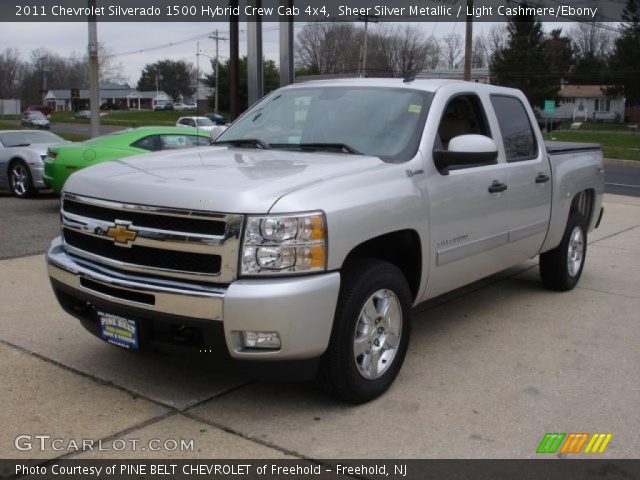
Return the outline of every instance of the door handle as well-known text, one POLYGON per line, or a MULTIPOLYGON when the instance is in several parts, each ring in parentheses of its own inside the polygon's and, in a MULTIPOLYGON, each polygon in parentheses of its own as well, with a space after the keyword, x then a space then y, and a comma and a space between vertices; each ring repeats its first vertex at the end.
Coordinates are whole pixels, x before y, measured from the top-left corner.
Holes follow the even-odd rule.
POLYGON ((535 178, 535 182, 539 184, 545 183, 549 181, 550 179, 550 177, 549 176, 542 173, 539 173, 537 177, 535 178))
POLYGON ((496 180, 494 180, 488 189, 489 193, 499 193, 504 191, 507 190, 507 185, 496 180))

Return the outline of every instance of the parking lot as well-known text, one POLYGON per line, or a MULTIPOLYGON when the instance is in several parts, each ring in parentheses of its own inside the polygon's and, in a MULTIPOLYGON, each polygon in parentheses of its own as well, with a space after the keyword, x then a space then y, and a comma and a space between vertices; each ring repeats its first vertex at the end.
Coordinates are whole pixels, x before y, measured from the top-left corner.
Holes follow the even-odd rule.
POLYGON ((536 259, 418 307, 408 357, 397 381, 386 395, 371 403, 356 407, 338 403, 317 390, 312 383, 277 383, 219 373, 203 354, 201 362, 154 355, 132 355, 91 336, 59 308, 49 287, 42 251, 58 230, 57 198, 45 195, 27 201, 0 196, 0 380, 2 384, 0 418, 0 455, 5 458, 100 457, 163 457, 276 458, 286 456, 316 458, 532 458, 545 432, 611 432, 614 436, 603 457, 635 458, 640 440, 640 369, 640 325, 640 197, 606 195, 604 224, 590 237, 586 268, 578 288, 563 295, 545 290, 539 281, 536 259), (46 434, 56 438, 101 440, 106 447, 118 440, 193 439, 193 451, 133 451, 130 443, 123 451, 104 450, 91 452, 16 450, 13 440, 20 435, 46 434))

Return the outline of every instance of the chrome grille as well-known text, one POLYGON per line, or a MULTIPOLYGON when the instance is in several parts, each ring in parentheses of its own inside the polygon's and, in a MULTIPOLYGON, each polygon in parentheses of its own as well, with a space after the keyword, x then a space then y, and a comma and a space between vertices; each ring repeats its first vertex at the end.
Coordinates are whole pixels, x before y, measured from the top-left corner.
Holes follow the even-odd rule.
POLYGON ((68 252, 94 262, 129 271, 157 276, 216 283, 229 283, 236 279, 240 237, 242 229, 243 216, 222 214, 140 205, 126 204, 65 193, 62 200, 62 230, 65 248, 68 252), (126 232, 126 236, 120 237, 119 233, 126 232))

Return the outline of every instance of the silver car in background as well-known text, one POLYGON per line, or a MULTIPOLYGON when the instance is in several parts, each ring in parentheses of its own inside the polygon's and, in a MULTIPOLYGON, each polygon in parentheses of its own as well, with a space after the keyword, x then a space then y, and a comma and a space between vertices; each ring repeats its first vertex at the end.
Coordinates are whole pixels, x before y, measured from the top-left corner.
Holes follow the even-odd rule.
POLYGON ((0 189, 9 189, 16 197, 25 198, 32 196, 40 189, 47 189, 43 179, 44 165, 43 161, 50 146, 68 143, 66 140, 50 132, 31 130, 0 130, 0 189))

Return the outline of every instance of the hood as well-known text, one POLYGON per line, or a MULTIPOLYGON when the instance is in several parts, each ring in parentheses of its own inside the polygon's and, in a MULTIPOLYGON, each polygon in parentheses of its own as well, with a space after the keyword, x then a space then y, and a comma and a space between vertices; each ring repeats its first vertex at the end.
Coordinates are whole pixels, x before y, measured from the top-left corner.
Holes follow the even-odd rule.
POLYGON ((391 166, 376 157, 320 152, 316 153, 219 147, 207 147, 203 149, 191 149, 174 152, 146 154, 107 162, 84 169, 70 176, 64 187, 65 192, 126 203, 140 204, 227 213, 266 213, 279 198, 293 191, 338 177, 373 169, 387 168, 391 166))

